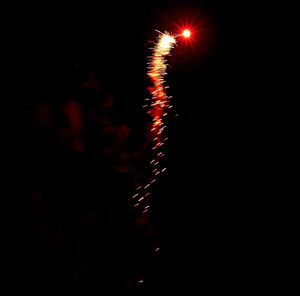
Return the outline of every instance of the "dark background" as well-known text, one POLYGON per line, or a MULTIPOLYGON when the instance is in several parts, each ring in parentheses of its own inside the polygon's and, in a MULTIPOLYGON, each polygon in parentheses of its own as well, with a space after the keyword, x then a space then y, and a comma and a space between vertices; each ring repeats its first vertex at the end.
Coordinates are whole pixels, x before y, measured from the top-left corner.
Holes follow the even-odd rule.
POLYGON ((238 293, 251 290, 263 282, 264 262, 258 260, 264 251, 259 239, 254 239, 260 213, 261 196, 265 192, 260 187, 265 166, 260 161, 264 152, 260 139, 267 135, 258 127, 265 105, 256 92, 262 74, 255 67, 258 56, 252 37, 256 34, 255 24, 247 22, 252 12, 260 9, 259 5, 204 0, 200 1, 157 1, 134 3, 71 4, 67 6, 37 4, 31 7, 27 5, 13 9, 10 35, 14 45, 12 52, 12 91, 18 91, 13 99, 9 156, 12 185, 9 191, 8 222, 10 247, 7 272, 13 290, 22 287, 23 292, 46 295, 55 293, 86 295, 153 295, 162 292, 172 293, 178 291, 190 294, 191 289, 208 294, 219 292, 238 293), (153 191, 151 214, 146 218, 134 211, 128 201, 136 185, 146 177, 149 149, 147 127, 148 120, 142 107, 147 96, 146 58, 156 37, 155 29, 176 32, 179 24, 188 24, 195 28, 194 40, 189 44, 179 42, 169 59, 167 82, 170 87, 174 108, 168 119, 167 174, 160 179, 153 191))

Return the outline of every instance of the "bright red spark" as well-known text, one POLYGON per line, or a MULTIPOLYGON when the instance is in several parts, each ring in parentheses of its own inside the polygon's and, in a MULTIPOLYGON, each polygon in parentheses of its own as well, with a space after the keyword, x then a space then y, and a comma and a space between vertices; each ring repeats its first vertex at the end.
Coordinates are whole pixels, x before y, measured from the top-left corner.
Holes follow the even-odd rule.
POLYGON ((191 35, 191 31, 187 29, 186 29, 182 32, 182 36, 186 38, 189 38, 191 35))

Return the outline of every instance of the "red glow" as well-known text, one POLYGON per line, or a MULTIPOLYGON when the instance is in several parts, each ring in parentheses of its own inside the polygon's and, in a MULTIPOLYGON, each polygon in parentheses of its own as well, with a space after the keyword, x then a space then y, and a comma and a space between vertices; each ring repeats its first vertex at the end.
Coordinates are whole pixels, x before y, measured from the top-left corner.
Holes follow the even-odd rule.
POLYGON ((186 29, 182 32, 182 36, 186 38, 189 38, 191 35, 191 31, 187 29, 186 29))
POLYGON ((177 35, 176 35, 178 43, 182 46, 190 48, 193 47, 198 44, 199 39, 200 35, 200 31, 202 31, 200 26, 201 26, 200 22, 197 21, 197 22, 192 19, 191 19, 187 21, 180 21, 179 20, 177 24, 174 24, 177 29, 176 28, 177 35))

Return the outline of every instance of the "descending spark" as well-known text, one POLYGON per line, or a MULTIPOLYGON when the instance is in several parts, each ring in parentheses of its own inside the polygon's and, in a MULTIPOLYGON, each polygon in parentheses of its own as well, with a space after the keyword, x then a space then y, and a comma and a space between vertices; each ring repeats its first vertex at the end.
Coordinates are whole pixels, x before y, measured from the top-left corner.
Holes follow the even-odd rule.
MULTIPOLYGON (((165 82, 163 77, 166 73, 167 66, 165 57, 169 55, 173 47, 176 42, 175 37, 167 33, 160 35, 152 56, 149 67, 148 75, 151 79, 152 85, 149 89, 152 95, 151 107, 148 113, 152 116, 152 127, 151 131, 153 135, 154 143, 153 149, 159 149, 163 144, 165 139, 163 131, 165 128, 163 117, 167 115, 167 109, 169 106, 169 98, 166 93, 164 84, 165 82)), ((156 156, 154 163, 159 162, 160 160, 158 154, 162 151, 157 151, 156 156)))
POLYGON ((158 39, 151 55, 147 74, 151 80, 151 85, 148 89, 151 94, 151 99, 146 99, 146 101, 150 103, 144 105, 149 107, 148 112, 152 119, 151 126, 151 132, 153 140, 153 159, 150 161, 151 173, 150 177, 145 185, 138 188, 132 198, 133 199, 134 207, 141 209, 142 213, 147 213, 150 207, 149 203, 150 191, 152 184, 155 183, 160 174, 164 172, 167 169, 160 164, 164 156, 163 149, 164 144, 167 140, 165 132, 165 122, 164 118, 168 115, 168 111, 171 107, 170 102, 171 96, 166 95, 166 88, 168 88, 165 84, 164 76, 166 75, 167 64, 166 57, 170 54, 172 49, 176 43, 176 38, 179 37, 189 38, 191 35, 191 30, 186 29, 179 35, 172 35, 168 33, 162 33, 158 31, 159 33, 158 39))
POLYGON ((160 167, 161 159, 163 158, 164 154, 162 150, 163 146, 167 139, 164 132, 165 127, 164 118, 167 114, 168 109, 170 106, 169 101, 170 97, 168 97, 165 90, 166 88, 164 78, 167 66, 166 58, 170 53, 176 42, 176 37, 168 33, 161 33, 160 34, 157 42, 153 50, 153 53, 150 59, 147 75, 149 76, 152 85, 148 88, 152 96, 150 103, 148 114, 152 117, 151 130, 153 141, 152 149, 154 150, 154 154, 153 158, 150 162, 151 170, 151 176, 146 184, 141 188, 139 188, 133 197, 135 205, 140 207, 143 213, 148 212, 150 207, 149 205, 150 187, 156 180, 159 175, 167 169, 160 167))

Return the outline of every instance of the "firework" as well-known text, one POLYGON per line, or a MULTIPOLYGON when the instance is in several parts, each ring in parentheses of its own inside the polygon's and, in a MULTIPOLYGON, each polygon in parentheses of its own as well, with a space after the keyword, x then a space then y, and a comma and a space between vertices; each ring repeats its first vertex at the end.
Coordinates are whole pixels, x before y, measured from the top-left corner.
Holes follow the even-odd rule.
POLYGON ((164 156, 163 149, 164 144, 167 140, 165 129, 166 129, 164 118, 168 115, 168 111, 172 106, 170 102, 171 97, 167 95, 164 77, 166 74, 167 64, 166 57, 170 55, 171 51, 176 43, 176 38, 180 36, 188 39, 192 33, 186 29, 179 35, 173 35, 169 33, 162 33, 158 31, 159 35, 148 64, 148 70, 147 74, 150 78, 151 84, 148 89, 151 94, 151 99, 147 99, 150 103, 145 105, 148 109, 147 113, 151 116, 152 120, 151 125, 151 133, 153 141, 153 157, 150 162, 151 171, 151 175, 148 181, 145 185, 138 188, 132 198, 133 199, 134 207, 141 209, 143 213, 148 212, 150 207, 149 201, 151 185, 157 180, 158 176, 167 169, 160 164, 164 156))

